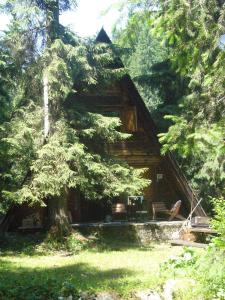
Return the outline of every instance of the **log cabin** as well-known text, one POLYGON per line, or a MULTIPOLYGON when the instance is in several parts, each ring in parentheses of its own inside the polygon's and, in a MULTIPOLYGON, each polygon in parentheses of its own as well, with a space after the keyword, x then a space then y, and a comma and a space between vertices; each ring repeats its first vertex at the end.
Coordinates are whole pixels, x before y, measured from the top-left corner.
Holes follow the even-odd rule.
MULTIPOLYGON (((132 134, 132 138, 112 145, 108 145, 108 151, 113 155, 125 161, 130 165, 136 168, 149 168, 145 176, 151 180, 150 186, 144 190, 141 195, 131 195, 126 200, 122 196, 111 200, 114 203, 124 204, 124 214, 127 214, 126 207, 134 203, 138 203, 136 210, 140 213, 145 212, 146 220, 152 219, 152 203, 163 203, 169 209, 179 200, 181 200, 181 214, 186 218, 193 207, 197 206, 198 200, 195 194, 173 156, 171 152, 164 156, 160 154, 161 147, 157 135, 157 129, 149 111, 146 106, 130 76, 126 75, 109 89, 100 94, 79 94, 75 96, 76 100, 87 105, 88 103, 93 106, 93 110, 108 116, 115 116, 120 118, 122 123, 122 131, 132 134)), ((76 190, 71 190, 69 194, 68 205, 71 223, 102 221, 108 216, 112 214, 108 204, 103 201, 97 202, 85 200, 76 190)), ((14 230, 18 228, 33 227, 42 228, 48 215, 48 208, 30 207, 26 205, 12 207, 2 222, 2 226, 10 230, 14 230)), ((96 37, 96 42, 103 43, 112 43, 103 28, 96 37)), ((193 215, 205 216, 205 212, 202 206, 198 205, 193 215)))

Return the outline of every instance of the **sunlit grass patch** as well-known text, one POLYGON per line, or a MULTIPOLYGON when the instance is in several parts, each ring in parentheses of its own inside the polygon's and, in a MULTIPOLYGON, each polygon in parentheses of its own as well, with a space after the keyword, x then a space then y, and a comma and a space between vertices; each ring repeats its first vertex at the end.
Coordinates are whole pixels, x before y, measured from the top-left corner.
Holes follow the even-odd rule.
POLYGON ((173 255, 179 254, 182 249, 163 244, 159 245, 155 244, 150 249, 136 248, 128 248, 117 250, 108 250, 100 251, 86 250, 79 253, 71 255, 63 252, 45 256, 11 255, 6 255, 0 258, 0 299, 57 299, 64 282, 71 282, 78 290, 99 292, 100 291, 113 291, 119 294, 123 299, 131 297, 132 292, 142 289, 149 288, 158 288, 162 283, 159 274, 159 265, 173 255))

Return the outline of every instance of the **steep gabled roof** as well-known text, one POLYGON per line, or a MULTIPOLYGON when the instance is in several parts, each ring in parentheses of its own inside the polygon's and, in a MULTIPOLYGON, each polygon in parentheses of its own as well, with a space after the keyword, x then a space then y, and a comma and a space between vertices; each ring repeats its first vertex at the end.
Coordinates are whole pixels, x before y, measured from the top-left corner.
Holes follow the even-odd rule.
MULTIPOLYGON (((172 174, 176 180, 176 185, 183 193, 190 204, 191 209, 192 208, 196 207, 194 215, 207 216, 203 208, 200 204, 198 206, 198 199, 185 176, 171 152, 168 153, 168 154, 162 157, 165 167, 172 172, 172 174)), ((132 99, 133 103, 137 105, 148 122, 147 129, 156 147, 160 153, 161 146, 157 137, 158 133, 157 128, 153 119, 152 118, 150 113, 146 106, 135 85, 130 76, 127 74, 122 78, 121 82, 128 87, 129 93, 132 99)), ((97 34, 96 42, 106 43, 108 44, 112 43, 110 39, 104 29, 102 28, 98 35, 97 34)))
POLYGON ((109 37, 105 31, 103 27, 102 28, 98 34, 96 38, 96 42, 111 44, 112 43, 109 37))

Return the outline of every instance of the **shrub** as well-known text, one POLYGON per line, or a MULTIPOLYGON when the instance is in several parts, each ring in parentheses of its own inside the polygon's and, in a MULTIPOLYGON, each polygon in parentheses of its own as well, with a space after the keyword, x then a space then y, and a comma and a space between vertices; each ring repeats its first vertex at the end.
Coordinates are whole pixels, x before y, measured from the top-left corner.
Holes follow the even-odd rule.
POLYGON ((169 260, 160 265, 160 269, 162 273, 166 271, 174 271, 175 273, 179 271, 179 269, 181 269, 194 266, 195 265, 198 258, 198 257, 194 250, 190 248, 184 248, 184 252, 179 256, 173 256, 169 258, 169 260))
POLYGON ((193 274, 197 281, 201 284, 201 289, 200 287, 201 292, 205 295, 204 299, 225 300, 225 256, 223 250, 219 250, 213 246, 208 248, 204 254, 200 256, 196 263, 195 268, 193 274))
POLYGON ((224 198, 220 198, 218 199, 213 199, 212 202, 213 202, 215 215, 213 220, 212 221, 213 228, 217 231, 218 235, 218 236, 213 239, 213 241, 217 248, 218 247, 224 249, 225 249, 225 200, 224 198))
POLYGON ((65 281, 62 286, 60 293, 60 296, 62 296, 62 298, 72 296, 73 300, 80 299, 80 294, 73 283, 69 281, 65 281))
POLYGON ((184 295, 180 299, 190 299, 221 300, 225 300, 225 258, 224 251, 215 247, 216 246, 212 245, 205 250, 200 250, 200 252, 193 249, 187 248, 184 249, 184 253, 180 256, 172 257, 167 261, 161 265, 161 276, 166 280, 171 277, 171 275, 175 278, 183 278, 194 279, 196 283, 195 288, 184 295))
POLYGON ((21 300, 34 300, 53 299, 57 299, 58 282, 51 278, 44 278, 40 280, 41 279, 36 277, 32 279, 30 277, 29 281, 24 279, 26 278, 22 276, 20 277, 22 278, 15 280, 13 288, 11 285, 11 281, 8 285, 8 281, 1 280, 0 285, 0 299, 21 300))

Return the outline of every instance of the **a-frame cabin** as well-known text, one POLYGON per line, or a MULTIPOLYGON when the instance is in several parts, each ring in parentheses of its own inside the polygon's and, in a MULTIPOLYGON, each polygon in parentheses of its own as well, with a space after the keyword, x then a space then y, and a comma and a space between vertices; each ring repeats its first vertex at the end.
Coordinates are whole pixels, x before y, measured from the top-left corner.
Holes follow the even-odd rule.
MULTIPOLYGON (((171 208, 172 204, 179 200, 182 200, 181 213, 186 217, 190 212, 191 208, 196 206, 198 201, 194 193, 171 153, 163 157, 160 153, 160 144, 157 137, 157 130, 154 122, 142 99, 129 75, 126 75, 111 88, 104 92, 101 91, 101 95, 93 94, 81 94, 75 95, 74 101, 78 101, 94 105, 94 110, 109 116, 117 116, 121 119, 122 125, 122 131, 127 132, 132 134, 132 138, 109 146, 109 151, 116 156, 124 160, 134 167, 148 168, 149 170, 146 175, 151 181, 151 185, 143 191, 143 197, 145 201, 145 209, 147 210, 149 219, 152 219, 152 202, 164 202, 168 208, 171 208)), ((76 222, 99 221, 104 220, 105 216, 108 212, 104 208, 102 203, 98 203, 82 199, 76 191, 72 191, 68 200, 68 205, 71 217, 71 222, 76 222)), ((10 229, 15 229, 24 225, 24 221, 31 215, 37 217, 40 226, 47 214, 47 208, 33 209, 25 206, 17 207, 12 208, 10 215, 3 220, 3 224, 10 223, 6 226, 10 229)), ((96 38, 96 42, 105 43, 112 43, 103 28, 96 38)), ((205 212, 201 205, 198 205, 194 211, 194 215, 205 216, 205 212)), ((125 200, 117 199, 118 203, 125 200)))

